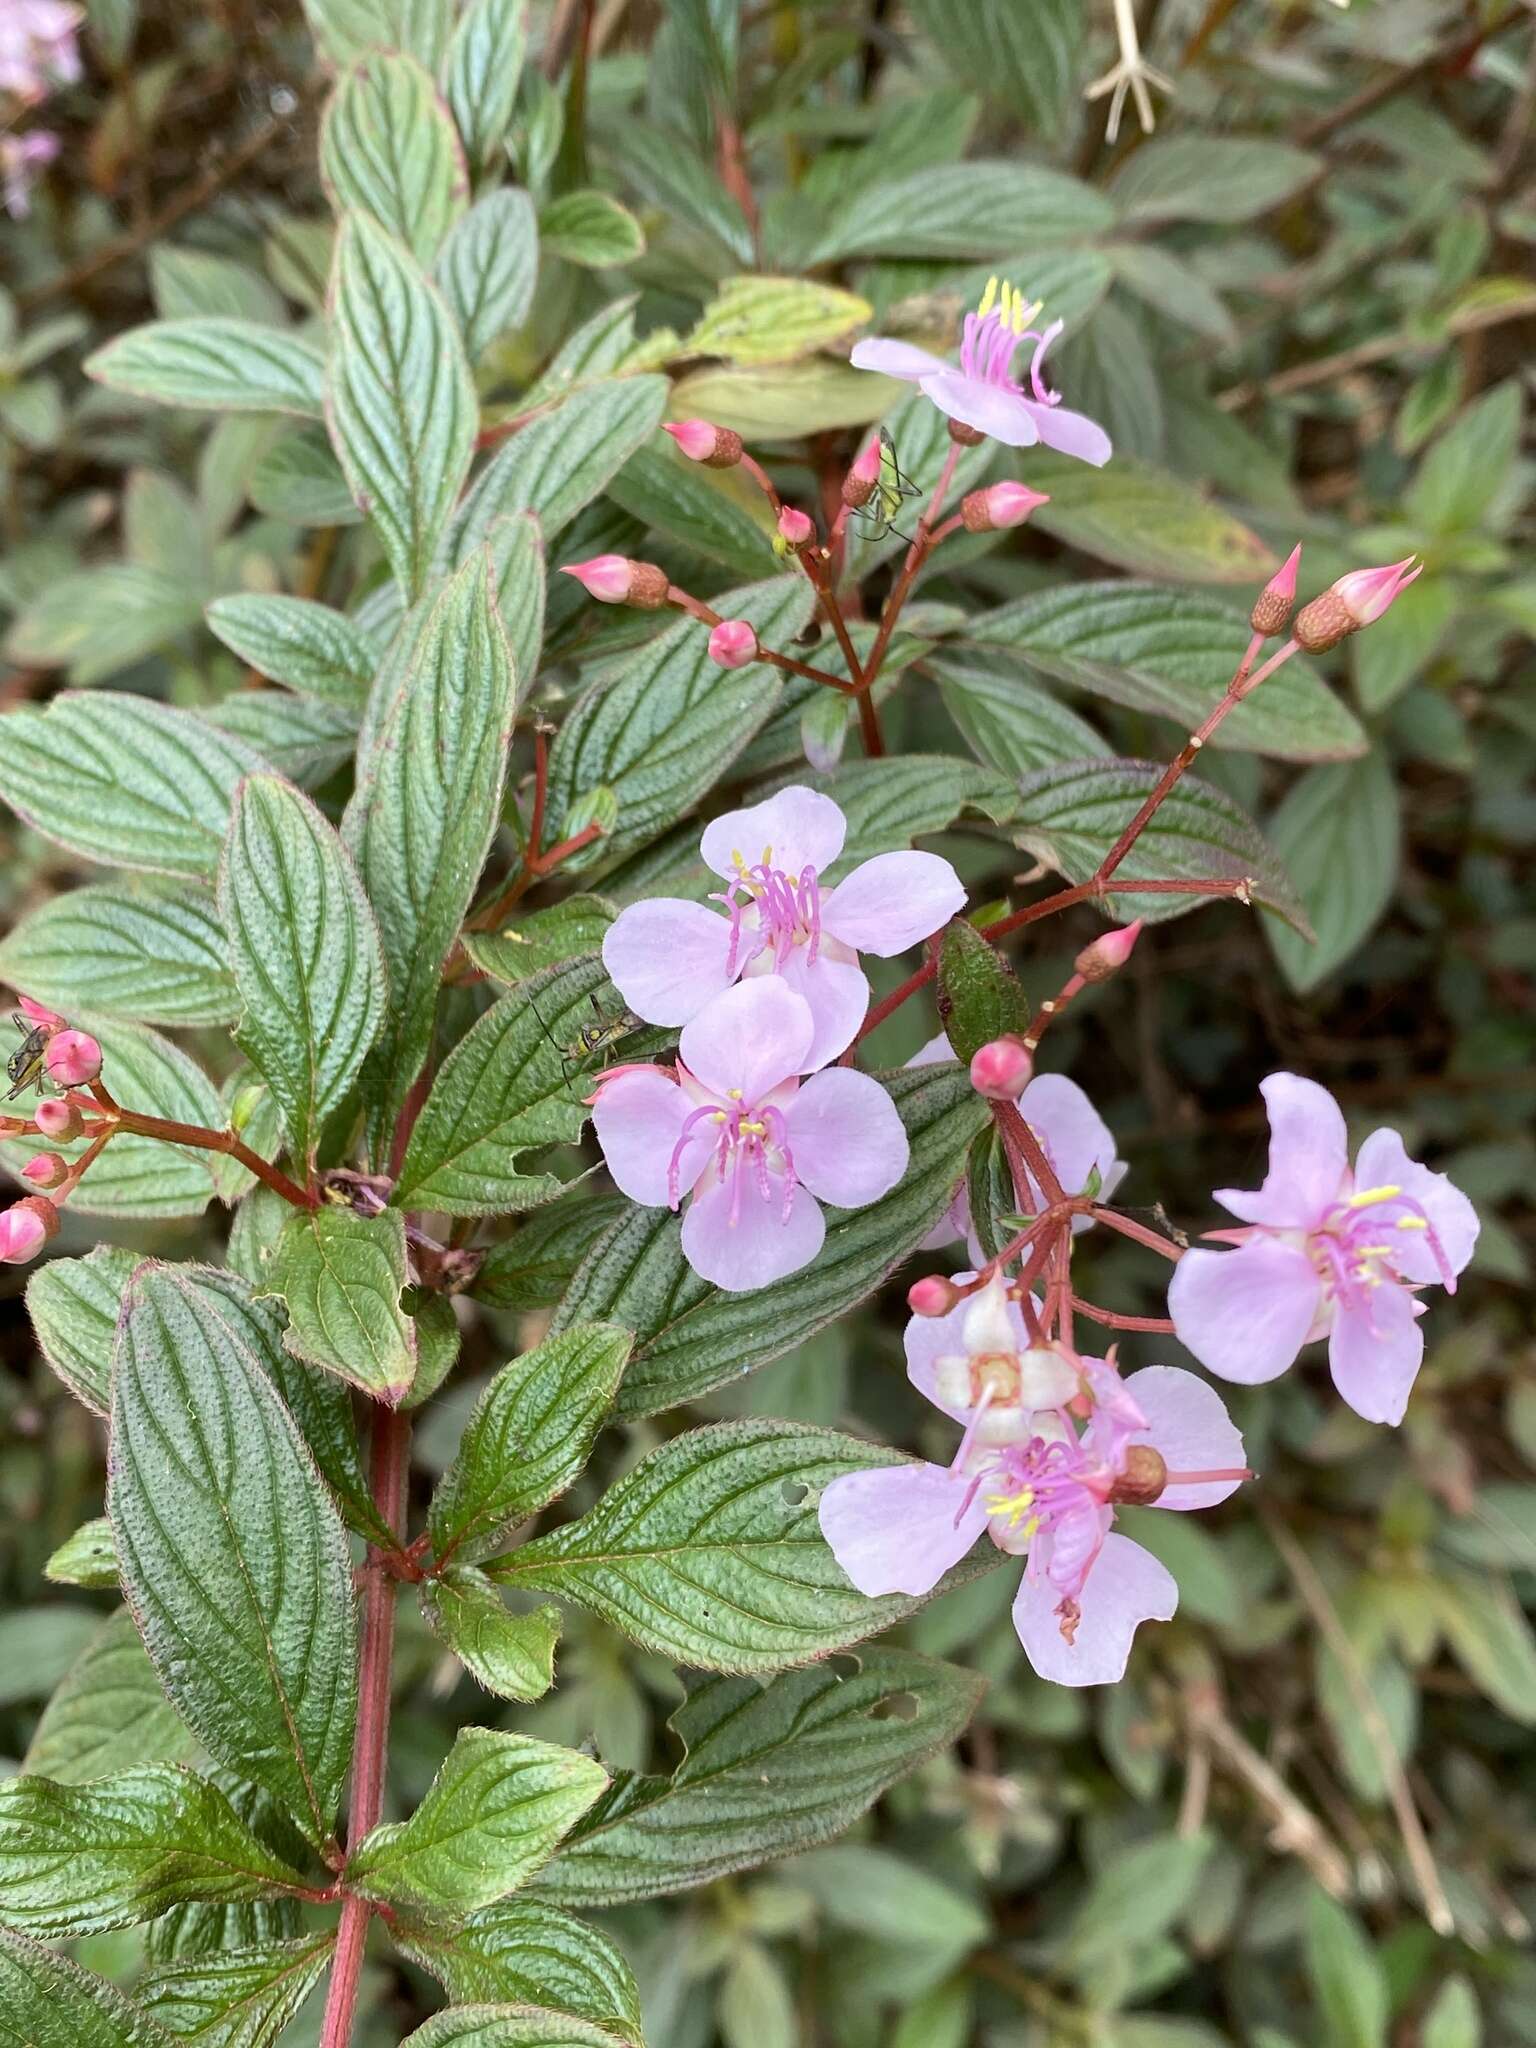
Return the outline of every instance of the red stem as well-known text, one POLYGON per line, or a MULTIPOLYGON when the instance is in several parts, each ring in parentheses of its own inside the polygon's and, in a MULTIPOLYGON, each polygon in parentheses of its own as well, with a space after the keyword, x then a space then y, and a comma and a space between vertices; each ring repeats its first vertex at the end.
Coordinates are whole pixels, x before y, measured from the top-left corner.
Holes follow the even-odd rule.
POLYGON ((223 1132, 118 1107, 98 1084, 94 1090, 100 1103, 116 1117, 119 1129, 174 1144, 223 1153, 237 1160, 267 1186, 293 1206, 312 1210, 320 1205, 319 1191, 303 1189, 275 1166, 261 1158, 230 1131, 223 1132))
POLYGON ((1133 1331, 1169 1335, 1175 1334, 1175 1328, 1170 1319, 1127 1315, 1109 1311, 1091 1303, 1074 1293, 1070 1298, 1072 1308, 1097 1324, 1124 1331, 1133 1331))
POLYGON ((883 610, 875 641, 865 667, 864 688, 871 689, 879 674, 900 614, 923 562, 935 541, 932 529, 948 492, 961 451, 959 442, 952 441, 932 499, 918 522, 918 528, 900 573, 883 610))

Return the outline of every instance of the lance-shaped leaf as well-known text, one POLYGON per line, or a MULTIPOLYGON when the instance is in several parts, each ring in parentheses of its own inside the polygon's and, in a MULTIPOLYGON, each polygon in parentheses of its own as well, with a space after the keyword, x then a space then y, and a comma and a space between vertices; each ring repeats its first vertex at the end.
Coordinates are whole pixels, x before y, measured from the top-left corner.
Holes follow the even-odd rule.
POLYGON ((500 1592, 472 1565, 453 1565, 431 1578, 422 1588, 422 1612, 429 1626, 481 1685, 502 1697, 528 1703, 544 1696, 553 1681, 553 1659, 562 1624, 560 1608, 548 1603, 529 1613, 510 1612, 500 1592))
POLYGON ((0 1926, 0 2040, 8 2048, 171 2048, 171 2037, 139 2011, 121 1991, 25 1935, 0 1926))
POLYGON ((944 930, 940 948, 938 1009, 956 1059, 968 1063, 982 1045, 1008 1034, 1022 1034, 1029 1024, 1030 1008, 1010 964, 970 923, 957 916, 944 930))
POLYGON ((395 575, 411 601, 420 596, 442 533, 468 472, 479 412, 463 344, 449 310, 406 247, 361 213, 345 218, 336 245, 331 293, 332 345, 328 373, 327 413, 334 445, 355 500, 372 521, 395 575))
POLYGON ((0 721, 0 797, 36 830, 75 853, 104 864, 199 878, 212 877, 220 856, 235 788, 243 777, 266 767, 259 753, 183 712, 150 699, 107 692, 64 692, 42 710, 16 710, 0 721))
POLYGON ((190 1761, 196 1753, 196 1738, 171 1706, 126 1608, 112 1613, 69 1670, 44 1709, 23 1762, 23 1770, 68 1785, 85 1784, 142 1763, 190 1761))
POLYGON ((504 188, 483 196, 457 223, 444 241, 436 262, 436 278, 462 334, 467 355, 473 364, 498 337, 522 326, 528 316, 538 272, 539 248, 537 217, 527 193, 504 188))
POLYGON ((482 1909, 449 1931, 425 1926, 396 1931, 396 1941, 411 1958, 438 1978, 455 2004, 477 2002, 540 2005, 585 2021, 638 2048, 643 2040, 640 2004, 633 1973, 617 1946, 602 1932, 543 1902, 524 1896, 482 1909))
POLYGON ((299 692, 356 708, 365 700, 378 660, 367 638, 348 617, 329 606, 301 598, 269 593, 238 593, 219 598, 206 608, 206 622, 224 645, 271 680, 299 692))
POLYGON ((447 2008, 408 2036, 401 2048, 612 2048, 614 2036, 602 2027, 546 2007, 502 2004, 477 2004, 447 2008))
POLYGON ((612 1196, 556 1202, 534 1213, 508 1238, 492 1246, 468 1290, 473 1298, 495 1308, 525 1312, 558 1304, 583 1260, 598 1241, 612 1226, 630 1213, 624 1197, 612 1196))
POLYGON ((0 1920, 53 1938, 82 1934, 153 1919, 183 1901, 229 1903, 275 1897, 301 1889, 305 1880, 253 1837, 219 1789, 183 1766, 148 1764, 85 1785, 60 1784, 43 1777, 19 1776, 0 1785, 0 1920))
POLYGON ((349 1550, 340 1520, 292 1418, 233 1320, 175 1269, 148 1267, 136 1275, 124 1303, 114 1358, 109 1502, 125 1593, 167 1692, 213 1756, 270 1790, 315 1843, 326 1844, 350 1755, 356 1699, 356 1636, 349 1550))
POLYGON ((67 1015, 81 1009, 142 1023, 181 1026, 225 1024, 237 1014, 238 1002, 213 897, 199 886, 144 879, 70 889, 30 911, 0 943, 0 978, 67 1015))
POLYGON ((274 1941, 152 1966, 134 1987, 139 2008, 177 2039, 194 2041, 201 2048, 261 2048, 276 2040, 324 1974, 335 1945, 335 1933, 326 1931, 286 1941, 274 1941))
POLYGON ((349 1092, 384 1018, 386 987, 377 929, 351 857, 319 810, 290 785, 272 776, 248 778, 237 793, 219 879, 219 904, 244 1013, 234 1037, 269 1087, 283 1118, 291 1150, 300 1162, 312 1162, 324 1121, 349 1092))
MULTIPOLYGON (((151 1959, 162 1962, 213 1954, 258 1943, 280 1942, 300 1936, 307 1916, 301 1900, 285 1896, 261 1901, 234 1904, 190 1903, 174 1907, 146 1930, 146 1950, 151 1959)), ((209 1774, 246 1826, 269 1849, 298 1868, 310 1868, 310 1852, 302 1837, 266 1791, 233 1773, 218 1770, 209 1774)))
POLYGON ((645 236, 638 220, 628 209, 606 192, 588 188, 565 193, 548 203, 539 213, 538 228, 541 245, 546 252, 578 266, 601 269, 633 262, 645 252, 645 236))
POLYGON ((365 775, 347 810, 343 828, 379 922, 391 991, 389 1014, 365 1075, 375 1145, 386 1135, 427 1053, 442 967, 470 903, 498 817, 513 711, 514 682, 506 641, 492 600, 488 559, 482 551, 453 577, 428 619, 380 720, 365 775))
POLYGON ((416 1909, 432 1917, 460 1917, 491 1904, 526 1881, 609 1784, 607 1773, 594 1761, 574 1751, 517 1735, 472 1727, 460 1730, 448 1756, 410 1819, 376 1827, 350 1855, 348 1881, 367 1896, 416 1909))
POLYGON ((443 69, 445 88, 456 126, 471 163, 478 168, 489 165, 511 121, 525 53, 524 0, 468 0, 454 31, 443 69))
POLYGON ((284 1298, 290 1320, 283 1344, 297 1357, 347 1379, 375 1397, 396 1406, 411 1388, 417 1365, 416 1327, 401 1305, 401 1294, 408 1282, 404 1217, 398 1210, 365 1217, 343 1207, 326 1205, 312 1212, 293 1215, 284 1228, 270 1270, 270 1289, 284 1298))
POLYGON ((84 1405, 103 1415, 108 1414, 111 1350, 123 1291, 139 1261, 137 1255, 121 1247, 99 1246, 85 1257, 54 1259, 36 1269, 28 1280, 25 1299, 38 1345, 50 1367, 84 1405))
POLYGON ((304 0, 304 15, 322 55, 332 65, 338 67, 382 48, 406 51, 431 71, 441 62, 452 10, 441 0, 304 0))
POLYGON ((860 1651, 852 1676, 823 1664, 783 1675, 764 1688, 751 1679, 720 1677, 700 1682, 668 1723, 687 1753, 672 1777, 625 1774, 578 1826, 536 1884, 541 1893, 573 1905, 604 1905, 675 1892, 822 1842, 845 1829, 893 1783, 957 1739, 981 1697, 985 1681, 972 1673, 907 1652, 877 1647, 860 1651))
POLYGON ((555 1320, 557 1330, 577 1321, 603 1318, 635 1331, 635 1351, 619 1392, 619 1411, 631 1417, 653 1413, 732 1381, 785 1353, 873 1292, 915 1248, 943 1214, 964 1174, 966 1150, 987 1121, 987 1110, 961 1069, 944 1064, 880 1076, 903 1119, 911 1149, 907 1172, 897 1187, 875 1204, 852 1212, 829 1212, 825 1246, 812 1266, 769 1288, 746 1294, 725 1293, 699 1278, 682 1256, 678 1218, 660 1209, 629 1209, 583 1261, 555 1320))
POLYGON ((568 1049, 594 1015, 589 998, 609 985, 599 960, 576 959, 517 985, 479 1019, 444 1062, 414 1128, 392 1199, 403 1209, 435 1208, 457 1215, 475 1215, 529 1208, 556 1195, 563 1185, 551 1175, 522 1173, 519 1158, 530 1147, 578 1140, 586 1119, 568 1049))
POLYGON ((509 1363, 488 1385, 465 1427, 456 1458, 439 1485, 428 1516, 435 1554, 440 1562, 455 1554, 465 1563, 487 1554, 520 1523, 563 1492, 584 1468, 597 1434, 612 1404, 631 1346, 630 1332, 613 1324, 593 1323, 572 1326, 509 1363))
POLYGON ((409 55, 373 50, 344 73, 324 113, 320 137, 320 173, 336 212, 362 211, 410 248, 420 263, 429 264, 447 232, 468 203, 468 175, 460 142, 446 107, 427 71, 409 55))
POLYGON ((606 932, 617 914, 613 905, 599 896, 577 894, 552 907, 518 918, 499 932, 465 934, 464 946, 473 961, 494 979, 510 986, 574 957, 599 953, 606 932))
MULTIPOLYGON (((617 1480, 588 1514, 529 1543, 488 1567, 488 1575, 512 1587, 550 1592, 576 1601, 640 1644, 678 1662, 741 1673, 771 1671, 837 1650, 883 1629, 922 1603, 904 1594, 869 1600, 852 1589, 821 1535, 817 1517, 818 1496, 836 1476, 902 1463, 898 1453, 833 1432, 790 1422, 755 1421, 707 1426, 670 1440, 617 1480)), ((998 1561, 996 1551, 956 1570, 966 1578, 998 1561)))
POLYGON ((293 333, 245 319, 211 316, 152 322, 126 331, 86 360, 85 373, 110 388, 171 406, 218 411, 276 412, 319 418, 324 406, 324 362, 316 348, 293 333))

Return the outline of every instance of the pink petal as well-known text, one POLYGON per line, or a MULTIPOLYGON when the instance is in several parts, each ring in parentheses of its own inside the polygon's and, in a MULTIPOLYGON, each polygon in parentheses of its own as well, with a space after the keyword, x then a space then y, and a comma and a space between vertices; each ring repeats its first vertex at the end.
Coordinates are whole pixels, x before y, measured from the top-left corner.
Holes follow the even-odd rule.
POLYGON ((909 1067, 918 1067, 955 1060, 955 1055, 945 1032, 941 1032, 927 1043, 904 1064, 909 1067))
MULTIPOLYGON (((1148 1419, 1148 1428, 1134 1433, 1129 1441, 1149 1443, 1162 1454, 1170 1472, 1242 1468, 1246 1462, 1243 1441, 1216 1389, 1194 1375, 1175 1367, 1153 1366, 1131 1374, 1123 1385, 1148 1419)), ((1240 1480, 1191 1486, 1168 1486, 1156 1506, 1184 1511, 1214 1506, 1234 1492, 1240 1480)))
POLYGON ((1307 1338, 1319 1306, 1322 1285, 1308 1258, 1296 1248, 1261 1235, 1235 1251, 1187 1250, 1176 1268, 1169 1288, 1168 1305, 1178 1338, 1204 1366, 1224 1379, 1245 1384, 1263 1383, 1286 1371, 1307 1338))
POLYGON ((1343 1115, 1331 1094, 1315 1082, 1284 1071, 1267 1077, 1261 1084, 1271 1127, 1268 1174, 1258 1192, 1218 1188, 1214 1198, 1241 1220, 1281 1228, 1312 1228, 1340 1193, 1348 1171, 1347 1142, 1343 1115))
POLYGON ((1059 406, 1031 405, 1039 440, 1046 447, 1097 466, 1103 466, 1113 454, 1112 444, 1106 431, 1087 416, 1059 406))
MULTIPOLYGON (((924 1251, 940 1249, 953 1242, 967 1240, 971 1238, 971 1219, 967 1186, 962 1180, 946 1212, 920 1241, 918 1249, 924 1251)), ((985 1256, 978 1247, 971 1247, 978 1262, 985 1256)))
MULTIPOLYGON (((856 963, 835 960, 824 946, 813 964, 808 959, 808 948, 797 946, 790 953, 778 977, 809 1005, 813 1022, 812 1041, 804 1057, 803 1071, 815 1071, 838 1057, 852 1042, 869 1009, 869 983, 856 963)), ((763 953, 754 962, 748 976, 774 972, 772 953, 763 953)))
POLYGON ((680 1042, 680 1058, 691 1074, 720 1096, 737 1089, 748 1103, 754 1103, 785 1079, 804 1071, 804 1059, 814 1033, 810 1007, 778 977, 765 976, 746 980, 720 994, 684 1027, 680 1042))
POLYGON ((795 1188, 786 1219, 783 1176, 771 1176, 766 1200, 749 1168, 741 1170, 738 1188, 734 1171, 722 1183, 711 1174, 694 1197, 682 1224, 681 1245, 688 1262, 699 1275, 727 1292, 743 1292, 764 1287, 810 1263, 821 1249, 825 1229, 819 1206, 803 1186, 795 1188))
MULTIPOLYGON (((909 1381, 925 1399, 962 1426, 970 1420, 970 1407, 952 1405, 941 1399, 937 1389, 937 1363, 940 1357, 965 1354, 964 1320, 971 1303, 963 1299, 942 1317, 911 1316, 904 1332, 904 1343, 909 1381)), ((1010 1317, 1015 1320, 1021 1348, 1027 1343, 1023 1320, 1016 1304, 1010 1302, 1010 1317)), ((967 1280, 971 1274, 962 1274, 956 1277, 967 1280)))
POLYGON ((728 878, 736 872, 735 855, 739 853, 747 868, 762 863, 766 851, 771 865, 797 877, 806 865, 822 873, 836 860, 844 842, 846 826, 842 811, 830 798, 802 786, 791 786, 758 804, 722 816, 706 827, 701 842, 702 857, 713 872, 728 878))
MULTIPOLYGON (((601 1088, 593 1113, 594 1129, 609 1172, 621 1191, 632 1200, 647 1206, 665 1206, 668 1201, 668 1168, 691 1105, 677 1084, 654 1068, 636 1068, 621 1075, 601 1088)), ((680 1163, 680 1189, 685 1191, 703 1168, 710 1142, 702 1134, 691 1140, 680 1163)))
POLYGON ((943 413, 1005 444, 1017 446, 1033 446, 1040 438, 1034 415, 1040 408, 1016 394, 949 367, 921 379, 921 390, 943 413))
POLYGON ((1060 1074, 1041 1074, 1030 1081, 1019 1098, 1020 1113, 1039 1139, 1064 1190, 1071 1195, 1083 1190, 1096 1167, 1100 1174, 1101 1194, 1107 1196, 1124 1176, 1125 1164, 1116 1159, 1114 1137, 1080 1085, 1060 1074))
POLYGON ((938 931, 965 906, 966 892, 949 861, 922 851, 897 851, 875 857, 859 865, 822 901, 821 912, 822 929, 856 949, 888 958, 938 931))
POLYGON ((908 381, 917 381, 927 375, 947 369, 949 365, 941 358, 915 345, 891 338, 869 337, 857 343, 851 353, 850 360, 852 366, 908 381))
POLYGON ((623 1001, 645 1021, 662 1025, 684 1024, 731 983, 726 970, 730 931, 729 920, 704 906, 675 898, 640 902, 625 909, 604 936, 601 958, 623 1001))
POLYGON ((842 1208, 865 1207, 893 1188, 906 1170, 910 1147, 900 1116, 887 1093, 874 1078, 844 1067, 819 1072, 806 1081, 785 1114, 796 1174, 816 1197, 842 1208))
MULTIPOLYGON (((1453 1274, 1460 1274, 1470 1260, 1481 1227, 1473 1203, 1446 1177, 1408 1158, 1399 1132, 1384 1128, 1372 1133, 1362 1146, 1356 1160, 1355 1181, 1361 1191, 1394 1184, 1423 1209, 1453 1274)), ((1392 1243, 1392 1262, 1405 1278, 1419 1283, 1438 1282, 1443 1276, 1425 1231, 1388 1229, 1383 1236, 1392 1243)))
POLYGON ((1169 1620, 1177 1608, 1177 1586, 1165 1566, 1126 1536, 1109 1534, 1078 1598, 1080 1616, 1072 1645, 1064 1640, 1055 1610, 1062 1596, 1045 1578, 1026 1575, 1013 1606, 1013 1620, 1028 1659, 1039 1676, 1052 1682, 1073 1686, 1114 1683, 1123 1677, 1135 1631, 1142 1620, 1169 1620))
POLYGON ((1387 1281, 1370 1292, 1368 1312, 1340 1306, 1329 1340, 1329 1361, 1334 1384, 1344 1400, 1367 1421, 1392 1425, 1401 1423, 1422 1358, 1424 1344, 1414 1299, 1406 1290, 1387 1281))
POLYGON ((840 1567, 861 1593, 873 1597, 895 1592, 916 1596, 927 1593, 969 1550, 988 1520, 981 1492, 961 1511, 972 1482, 964 1475, 931 1464, 911 1464, 844 1475, 831 1481, 821 1496, 818 1513, 822 1532, 840 1567))

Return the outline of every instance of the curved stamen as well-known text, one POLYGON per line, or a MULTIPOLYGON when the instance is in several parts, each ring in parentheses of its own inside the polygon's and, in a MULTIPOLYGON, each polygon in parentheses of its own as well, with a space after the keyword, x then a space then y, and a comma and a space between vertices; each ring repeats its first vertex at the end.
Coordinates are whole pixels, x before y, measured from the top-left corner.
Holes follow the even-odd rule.
POLYGON ((777 1106, 763 1105, 756 1113, 766 1127, 767 1139, 780 1155, 784 1180, 783 1217, 787 1222, 793 1203, 794 1193, 799 1183, 788 1135, 787 1122, 782 1111, 777 1106))
MULTIPOLYGON (((670 1158, 667 1172, 668 1206, 673 1210, 678 1209, 681 1198, 680 1175, 682 1157, 698 1125, 710 1119, 725 1124, 725 1113, 712 1105, 706 1105, 695 1110, 685 1119, 670 1158)), ((725 1131, 722 1129, 722 1143, 725 1143, 725 1131)))
POLYGON ((1058 320, 1049 325, 1040 337, 1032 358, 1029 371, 1032 393, 1035 402, 1053 406, 1060 403, 1060 394, 1047 390, 1041 379, 1041 366, 1050 347, 1063 330, 1064 321, 1058 320))

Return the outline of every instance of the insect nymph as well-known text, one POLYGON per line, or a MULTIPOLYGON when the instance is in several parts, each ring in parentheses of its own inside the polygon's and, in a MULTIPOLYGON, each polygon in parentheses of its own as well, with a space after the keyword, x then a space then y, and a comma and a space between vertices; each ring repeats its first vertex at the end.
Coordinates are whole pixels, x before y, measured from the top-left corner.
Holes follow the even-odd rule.
POLYGON ((12 1012, 12 1021, 23 1041, 9 1056, 6 1063, 6 1072, 11 1084, 6 1100, 15 1100, 30 1088, 43 1086, 45 1076, 44 1057, 50 1034, 47 1027, 34 1025, 19 1012, 12 1012))
POLYGON ((873 491, 866 504, 853 513, 871 539, 879 540, 894 529, 903 501, 919 496, 918 488, 905 475, 899 465, 894 442, 883 425, 879 430, 879 468, 873 491))
POLYGON ((643 1027, 643 1020, 631 1010, 623 1007, 611 1014, 604 1011, 594 990, 587 995, 593 1014, 592 1021, 579 1024, 573 1041, 563 1044, 551 1032, 530 996, 529 1000, 544 1036, 560 1055, 564 1077, 568 1082, 596 1056, 643 1027))

